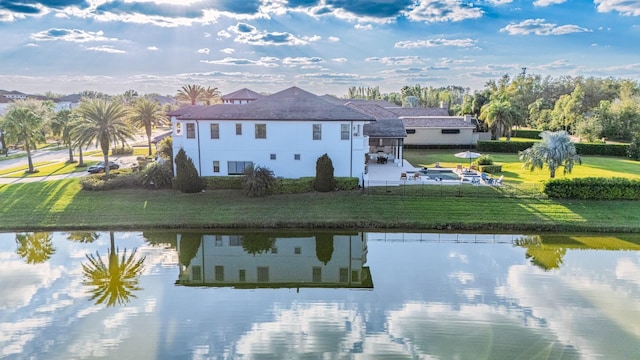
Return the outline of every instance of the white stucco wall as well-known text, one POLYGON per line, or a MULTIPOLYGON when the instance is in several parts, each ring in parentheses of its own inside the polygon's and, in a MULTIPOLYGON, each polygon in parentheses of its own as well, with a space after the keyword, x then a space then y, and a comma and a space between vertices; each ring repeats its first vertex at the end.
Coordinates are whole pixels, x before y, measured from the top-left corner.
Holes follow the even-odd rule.
POLYGON ((182 147, 193 161, 201 176, 228 176, 228 161, 252 161, 254 165, 266 167, 273 171, 275 176, 290 178, 296 178, 315 175, 316 160, 326 152, 331 159, 334 167, 334 176, 339 177, 360 177, 364 171, 365 145, 368 141, 360 132, 358 136, 354 136, 354 127, 362 129, 364 122, 334 121, 242 121, 232 120, 212 121, 208 120, 190 121, 179 121, 173 117, 172 124, 174 131, 173 137, 174 155, 182 147), (255 124, 267 124, 267 139, 255 139, 255 124), (313 140, 313 124, 322 124, 322 140, 313 140), (351 130, 349 140, 341 140, 341 124, 348 124, 351 130), (187 123, 194 123, 196 127, 196 139, 187 139, 187 123), (210 130, 210 123, 219 123, 219 139, 211 139, 210 130), (221 172, 213 173, 213 161, 219 161, 221 172), (242 135, 236 135, 236 127, 237 123, 242 124, 242 135), (178 122, 182 128, 182 134, 178 135, 175 130, 178 122), (300 161, 294 158, 295 154, 300 154, 300 161), (275 154, 276 160, 271 160, 271 154, 275 154))
POLYGON ((469 145, 474 143, 473 128, 460 128, 460 134, 442 134, 441 128, 423 128, 407 127, 407 129, 415 129, 415 134, 408 134, 404 141, 404 144, 409 145, 469 145))

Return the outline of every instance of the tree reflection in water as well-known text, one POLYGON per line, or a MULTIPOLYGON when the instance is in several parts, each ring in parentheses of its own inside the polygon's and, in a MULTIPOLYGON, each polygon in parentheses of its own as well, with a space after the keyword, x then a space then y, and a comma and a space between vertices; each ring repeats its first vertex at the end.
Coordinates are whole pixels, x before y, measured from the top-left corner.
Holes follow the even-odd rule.
POLYGON ((17 246, 16 253, 24 259, 27 264, 38 264, 47 261, 56 251, 52 241, 52 233, 48 232, 34 232, 32 233, 20 233, 16 234, 16 242, 17 246))
POLYGON ((276 239, 267 235, 259 233, 246 233, 242 238, 242 247, 246 252, 255 256, 256 255, 264 253, 268 253, 274 247, 276 239))
POLYGON ((81 243, 92 243, 99 238, 100 234, 96 232, 95 232, 74 231, 67 234, 67 239, 73 241, 81 243))
POLYGON ((108 263, 106 265, 97 251, 95 255, 91 254, 87 254, 88 263, 83 263, 83 285, 88 286, 92 295, 90 302, 95 300, 95 304, 105 304, 109 307, 128 303, 132 297, 135 298, 134 291, 142 290, 138 285, 140 275, 143 269, 143 264, 145 257, 135 260, 136 248, 128 255, 126 248, 119 259, 115 245, 114 232, 110 231, 110 247, 108 255, 108 263))

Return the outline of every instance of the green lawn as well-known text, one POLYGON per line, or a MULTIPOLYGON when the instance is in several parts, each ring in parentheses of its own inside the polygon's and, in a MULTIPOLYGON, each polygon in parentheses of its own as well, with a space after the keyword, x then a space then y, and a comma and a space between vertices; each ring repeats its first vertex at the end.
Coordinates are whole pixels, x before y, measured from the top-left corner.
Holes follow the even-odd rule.
POLYGON ((35 177, 42 177, 46 176, 67 174, 75 172, 82 172, 86 171, 87 167, 97 163, 97 161, 85 161, 85 167, 78 167, 77 163, 55 162, 40 162, 34 163, 34 168, 39 171, 35 173, 26 173, 28 166, 25 159, 25 164, 0 170, 0 176, 12 178, 35 177))
POLYGON ((640 232, 640 201, 567 201, 497 197, 479 198, 448 196, 442 197, 371 196, 355 191, 270 196, 262 198, 248 198, 238 191, 228 190, 207 191, 203 193, 185 194, 171 190, 148 191, 136 189, 98 192, 81 191, 78 179, 6 185, 0 186, 0 198, 2 202, 0 209, 0 231, 18 231, 92 229, 198 228, 346 228, 368 229, 383 228, 423 230, 427 229, 487 231, 545 231, 640 232))
MULTIPOLYGON (((562 167, 556 175, 556 178, 599 177, 621 177, 633 179, 640 179, 640 162, 618 157, 583 156, 581 165, 575 165, 571 174, 564 175, 562 167)), ((549 172, 547 168, 540 170, 530 171, 523 169, 522 164, 517 154, 493 153, 488 153, 496 165, 502 165, 502 173, 496 175, 504 175, 504 181, 517 184, 526 183, 538 183, 549 180, 549 172)), ((460 150, 412 150, 406 149, 403 157, 415 166, 433 167, 436 161, 443 167, 454 167, 458 164, 468 165, 469 161, 465 159, 461 159, 454 156, 460 150)))

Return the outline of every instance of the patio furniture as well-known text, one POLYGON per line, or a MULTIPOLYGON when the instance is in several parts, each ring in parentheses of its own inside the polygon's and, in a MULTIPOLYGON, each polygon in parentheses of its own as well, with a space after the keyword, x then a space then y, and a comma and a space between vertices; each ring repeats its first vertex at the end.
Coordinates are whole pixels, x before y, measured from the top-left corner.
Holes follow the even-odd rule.
POLYGON ((403 172, 404 173, 401 173, 400 178, 401 182, 403 180, 407 180, 407 174, 403 172))
POLYGON ((421 173, 417 172, 415 174, 414 172, 413 179, 414 180, 419 180, 417 181, 421 180, 420 174, 421 173))
POLYGON ((461 172, 463 169, 461 164, 457 164, 456 169, 457 172, 461 172))
POLYGON ((505 176, 501 175, 498 179, 494 181, 494 185, 499 186, 501 186, 503 183, 502 184, 503 178, 505 176))

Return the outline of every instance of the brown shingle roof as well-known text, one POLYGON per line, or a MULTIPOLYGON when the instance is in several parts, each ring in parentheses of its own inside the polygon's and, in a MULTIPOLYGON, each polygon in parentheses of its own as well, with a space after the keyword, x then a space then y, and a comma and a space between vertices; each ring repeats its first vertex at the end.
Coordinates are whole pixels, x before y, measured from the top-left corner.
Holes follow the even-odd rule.
POLYGON ((266 96, 241 106, 229 104, 221 104, 209 106, 190 106, 170 112, 168 116, 176 116, 182 120, 313 120, 338 121, 371 121, 376 119, 346 106, 331 103, 318 96, 297 87, 292 87, 271 95, 266 96))

